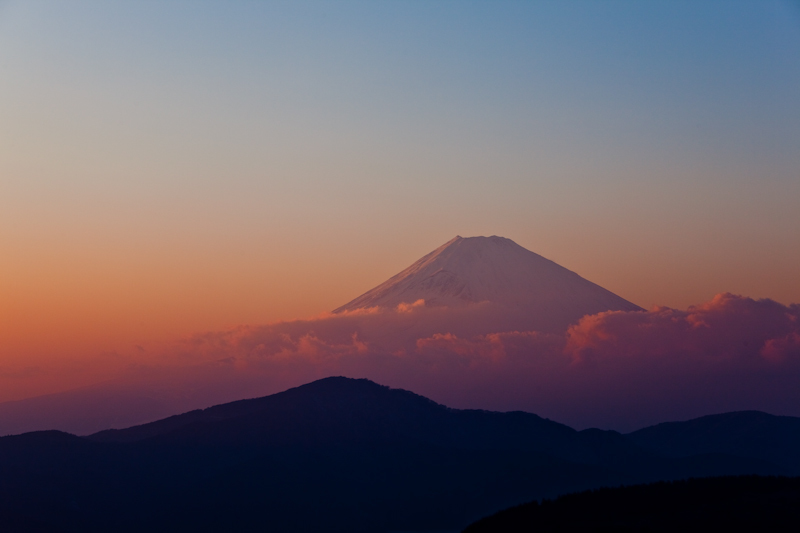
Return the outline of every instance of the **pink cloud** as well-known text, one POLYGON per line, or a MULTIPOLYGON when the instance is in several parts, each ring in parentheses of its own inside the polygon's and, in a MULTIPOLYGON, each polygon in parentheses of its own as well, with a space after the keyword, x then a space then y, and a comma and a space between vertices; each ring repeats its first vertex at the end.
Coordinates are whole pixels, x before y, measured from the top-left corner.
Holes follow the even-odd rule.
POLYGON ((715 296, 711 301, 682 311, 663 307, 647 312, 609 312, 585 317, 567 331, 567 343, 565 352, 577 362, 623 358, 651 359, 663 357, 690 359, 695 365, 715 361, 755 362, 764 356, 764 350, 772 354, 782 346, 781 339, 798 333, 800 326, 798 306, 784 306, 771 300, 756 300, 726 293, 715 296))
POLYGON ((788 359, 795 360, 800 359, 800 334, 793 332, 783 337, 767 340, 760 351, 761 356, 770 361, 777 363, 782 363, 788 359))
POLYGON ((190 358, 210 359, 232 357, 244 375, 264 377, 265 381, 289 386, 327 375, 366 377, 394 386, 407 388, 452 406, 499 409, 525 409, 581 427, 595 425, 625 429, 654 422, 737 409, 759 409, 786 414, 800 414, 800 307, 722 293, 708 302, 682 310, 661 307, 639 312, 609 312, 586 316, 561 335, 527 331, 485 331, 470 335, 488 310, 480 307, 455 314, 422 306, 322 316, 312 320, 287 322, 187 338, 181 350, 190 358))
POLYGON ((684 419, 711 413, 749 409, 800 416, 800 307, 722 293, 708 302, 682 310, 659 307, 649 311, 609 312, 586 316, 561 334, 536 332, 517 327, 525 321, 517 316, 509 325, 500 309, 481 304, 458 310, 411 305, 398 309, 373 309, 259 326, 241 326, 227 331, 198 334, 171 344, 136 352, 125 379, 129 390, 160 390, 165 402, 173 402, 176 410, 268 394, 330 375, 365 377, 390 386, 406 388, 452 407, 530 411, 580 428, 594 426, 627 430, 666 420, 684 419))

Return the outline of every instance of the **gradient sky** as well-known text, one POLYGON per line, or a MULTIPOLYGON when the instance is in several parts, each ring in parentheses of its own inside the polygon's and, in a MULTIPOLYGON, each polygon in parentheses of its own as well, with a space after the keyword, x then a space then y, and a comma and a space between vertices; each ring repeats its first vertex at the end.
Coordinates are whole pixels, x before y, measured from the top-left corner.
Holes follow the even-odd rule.
POLYGON ((456 235, 503 235, 644 307, 662 304, 683 309, 725 291, 789 303, 800 300, 800 3, 787 1, 541 2, 144 2, 0 2, 0 373, 8 361, 100 351, 212 329, 316 315, 351 300, 456 235))

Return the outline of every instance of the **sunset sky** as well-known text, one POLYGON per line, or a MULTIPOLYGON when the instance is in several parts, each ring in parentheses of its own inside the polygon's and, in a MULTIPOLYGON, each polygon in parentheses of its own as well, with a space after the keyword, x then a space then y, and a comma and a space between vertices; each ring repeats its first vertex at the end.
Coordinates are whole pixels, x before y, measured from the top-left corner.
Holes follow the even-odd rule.
POLYGON ((502 235, 647 309, 659 304, 685 310, 724 291, 788 304, 800 302, 800 7, 797 1, 529 2, 174 2, 0 1, 0 373, 24 372, 24 361, 95 354, 204 331, 315 316, 348 302, 455 236, 502 235))

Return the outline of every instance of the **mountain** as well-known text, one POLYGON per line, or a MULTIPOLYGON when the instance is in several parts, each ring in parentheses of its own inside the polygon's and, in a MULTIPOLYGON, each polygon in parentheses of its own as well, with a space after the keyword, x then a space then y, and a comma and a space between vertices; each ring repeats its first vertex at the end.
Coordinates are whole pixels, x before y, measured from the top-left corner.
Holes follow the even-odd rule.
POLYGON ((136 391, 122 389, 115 383, 101 383, 96 385, 59 393, 0 403, 0 435, 18 434, 48 429, 55 429, 85 435, 110 427, 118 427, 151 421, 155 418, 165 417, 176 412, 174 402, 136 391))
POLYGON ((88 435, 105 429, 127 427, 161 419, 174 414, 247 397, 258 396, 276 390, 264 385, 263 377, 239 379, 219 371, 218 365, 185 365, 175 368, 132 368, 118 378, 71 390, 16 401, 0 402, 0 436, 47 430, 58 430, 80 435, 88 435))
POLYGON ((758 458, 780 466, 800 476, 800 418, 785 416, 776 416, 756 411, 740 411, 702 417, 684 422, 667 422, 635 431, 626 436, 634 443, 663 455, 673 457, 684 457, 707 453, 724 453, 734 456, 758 458))
POLYGON ((451 409, 408 391, 388 388, 365 379, 331 377, 264 398, 244 400, 193 411, 151 423, 120 430, 105 430, 85 438, 95 442, 136 442, 153 438, 188 439, 195 443, 209 439, 215 442, 233 442, 243 437, 259 439, 304 439, 313 437, 313 442, 336 442, 341 444, 348 440, 381 439, 403 442, 423 442, 440 446, 470 449, 521 450, 558 456, 565 459, 590 463, 598 461, 596 455, 581 439, 579 434, 567 426, 524 412, 499 413, 487 411, 451 409), (265 432, 265 427, 275 426, 275 431, 265 432), (314 425, 306 423, 311 419, 317 421, 314 425))
POLYGON ((704 476, 792 473, 785 467, 762 459, 707 450, 702 454, 673 457, 640 445, 629 437, 612 431, 588 430, 581 432, 529 413, 451 409, 408 391, 391 389, 363 379, 327 378, 271 396, 221 405, 122 430, 104 431, 84 438, 53 430, 0 438, 0 527, 5 531, 223 531, 414 531, 458 529, 498 510, 534 499, 605 486, 704 476))
MULTIPOLYGON (((464 340, 500 332, 532 331, 558 334, 587 314, 611 310, 639 310, 637 306, 505 238, 493 236, 465 238, 457 237, 424 257, 388 281, 336 310, 334 315, 319 320, 291 321, 254 327, 249 330, 273 331, 276 342, 266 342, 258 355, 266 360, 283 361, 288 368, 294 366, 288 359, 271 357, 284 348, 285 340, 308 336, 334 345, 353 342, 354 336, 373 352, 415 351, 419 339, 433 338, 437 335, 452 335, 464 340), (425 308, 413 313, 388 313, 376 320, 344 313, 362 307, 396 308, 401 303, 412 303, 425 300, 425 308)), ((308 378, 286 379, 278 384, 273 376, 293 374, 284 368, 255 377, 252 367, 246 372, 219 371, 220 365, 238 354, 222 354, 218 360, 199 360, 189 368, 181 358, 181 367, 134 365, 113 380, 55 394, 0 403, 0 435, 55 429, 85 435, 107 428, 128 426, 159 419, 169 415, 249 396, 263 395, 303 382, 308 378)), ((328 373, 353 372, 343 366, 328 373)), ((384 374, 356 373, 386 379, 384 374)))
POLYGON ((638 306, 583 278, 571 271, 520 246, 509 239, 497 236, 464 238, 457 236, 383 283, 333 311, 337 313, 372 307, 394 308, 401 304, 412 304, 423 299, 426 306, 460 308, 477 304, 490 304, 492 308, 528 318, 530 329, 564 327, 588 314, 620 310, 628 311, 641 310, 638 306))

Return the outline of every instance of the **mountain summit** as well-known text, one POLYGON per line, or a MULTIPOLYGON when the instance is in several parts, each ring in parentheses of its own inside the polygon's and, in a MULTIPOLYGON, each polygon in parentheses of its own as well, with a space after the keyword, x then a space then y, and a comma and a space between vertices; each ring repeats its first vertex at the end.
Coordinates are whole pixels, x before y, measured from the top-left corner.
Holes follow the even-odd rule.
POLYGON ((388 280, 334 311, 338 313, 362 308, 379 307, 391 308, 424 300, 427 307, 462 307, 483 303, 536 317, 555 316, 570 323, 585 315, 611 310, 640 311, 638 306, 587 280, 575 273, 518 245, 510 239, 496 236, 464 238, 457 236, 388 280))

